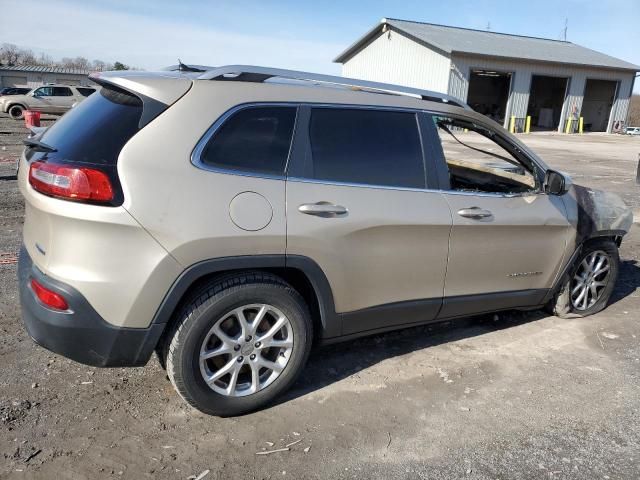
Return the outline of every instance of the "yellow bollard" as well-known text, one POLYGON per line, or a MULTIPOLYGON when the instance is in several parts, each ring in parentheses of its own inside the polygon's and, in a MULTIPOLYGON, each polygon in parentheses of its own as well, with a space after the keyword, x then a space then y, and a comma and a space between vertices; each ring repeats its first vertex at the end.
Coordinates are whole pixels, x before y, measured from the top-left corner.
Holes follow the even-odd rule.
POLYGON ((511 116, 510 127, 509 131, 513 134, 515 133, 515 116, 511 116))
POLYGON ((569 118, 567 120, 565 132, 567 134, 571 133, 570 132, 571 124, 572 120, 573 119, 569 118))
POLYGON ((530 133, 531 117, 532 116, 527 116, 526 119, 525 129, 525 133, 528 134, 530 133))
POLYGON ((584 118, 583 117, 579 117, 579 123, 578 130, 579 134, 582 134, 583 132, 583 122, 584 118))

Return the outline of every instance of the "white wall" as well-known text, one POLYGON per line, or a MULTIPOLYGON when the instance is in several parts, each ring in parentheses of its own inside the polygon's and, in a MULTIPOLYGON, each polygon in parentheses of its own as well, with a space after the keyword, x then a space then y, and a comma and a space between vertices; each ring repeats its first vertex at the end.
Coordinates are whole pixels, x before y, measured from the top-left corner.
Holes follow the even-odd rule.
POLYGON ((394 84, 446 93, 448 88, 450 64, 450 57, 427 48, 399 33, 394 31, 383 33, 343 64, 342 71, 342 76, 394 84))
MULTIPOLYGON (((568 95, 565 100, 560 125, 564 127, 568 113, 574 111, 574 105, 579 115, 581 108, 587 78, 594 79, 611 80, 620 82, 617 97, 612 108, 607 131, 611 131, 614 122, 619 120, 626 121, 629 104, 629 94, 634 73, 620 70, 589 68, 575 66, 541 63, 525 62, 459 55, 454 55, 452 61, 453 67, 449 84, 449 94, 466 102, 467 97, 470 69, 479 68, 513 72, 510 98, 507 107, 507 119, 512 115, 519 117, 525 117, 527 112, 530 85, 532 75, 542 75, 566 77, 570 78, 568 95)), ((509 120, 505 120, 506 127, 509 120)))

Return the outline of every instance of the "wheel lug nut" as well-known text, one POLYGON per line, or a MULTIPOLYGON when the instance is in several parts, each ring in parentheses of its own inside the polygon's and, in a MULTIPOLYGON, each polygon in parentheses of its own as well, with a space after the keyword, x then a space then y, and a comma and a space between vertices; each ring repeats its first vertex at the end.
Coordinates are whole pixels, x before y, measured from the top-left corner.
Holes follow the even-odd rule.
POLYGON ((261 344, 261 342, 256 342, 255 344, 255 348, 260 348, 261 344))
POLYGON ((245 341, 249 342, 252 338, 250 335, 247 335, 245 339, 245 341))
POLYGON ((253 360, 257 357, 255 356, 257 355, 253 354, 251 356, 250 354, 250 359, 253 360))
POLYGON ((239 351, 241 347, 239 346, 241 345, 235 345, 234 348, 235 351, 239 351))
POLYGON ((244 358, 241 356, 240 355, 237 359, 238 364, 239 363, 243 362, 244 358))

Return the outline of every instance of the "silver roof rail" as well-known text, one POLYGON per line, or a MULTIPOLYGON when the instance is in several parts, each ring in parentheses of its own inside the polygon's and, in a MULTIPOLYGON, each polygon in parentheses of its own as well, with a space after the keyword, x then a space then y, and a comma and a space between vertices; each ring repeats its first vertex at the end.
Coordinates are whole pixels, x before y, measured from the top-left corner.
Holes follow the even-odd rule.
MULTIPOLYGON (((437 102, 461 107, 467 109, 471 109, 467 104, 451 96, 437 92, 383 83, 322 74, 255 66, 241 65, 230 65, 208 69, 197 77, 197 79, 208 80, 215 80, 261 82, 275 78, 321 83, 337 86, 352 87, 379 93, 416 96, 424 100, 437 102)), ((196 68, 203 69, 208 67, 197 66, 196 68)))

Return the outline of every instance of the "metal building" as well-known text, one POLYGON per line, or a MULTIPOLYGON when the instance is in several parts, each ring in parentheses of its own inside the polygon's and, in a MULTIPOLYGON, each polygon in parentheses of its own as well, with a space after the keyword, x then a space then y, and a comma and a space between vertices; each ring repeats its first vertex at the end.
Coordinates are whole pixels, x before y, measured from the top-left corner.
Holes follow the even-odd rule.
POLYGON ((57 67, 35 66, 19 66, 0 66, 0 87, 25 87, 34 88, 47 83, 58 83, 70 85, 81 85, 86 86, 92 84, 88 77, 89 71, 76 69, 57 67))
POLYGON ((508 128, 521 131, 529 121, 532 130, 576 131, 581 124, 585 131, 612 131, 616 125, 626 121, 636 73, 640 67, 602 53, 565 41, 522 36, 409 21, 383 18, 381 22, 339 55, 334 61, 342 64, 342 76, 392 83, 442 92, 463 100, 476 110, 491 117, 508 128))

